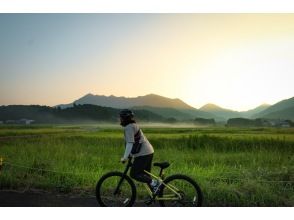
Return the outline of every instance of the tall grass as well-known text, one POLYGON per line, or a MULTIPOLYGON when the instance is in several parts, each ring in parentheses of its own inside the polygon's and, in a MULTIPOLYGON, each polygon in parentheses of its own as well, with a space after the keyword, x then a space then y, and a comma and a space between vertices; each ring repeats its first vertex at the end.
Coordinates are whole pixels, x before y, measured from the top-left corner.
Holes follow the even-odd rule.
MULTIPOLYGON (((198 182, 204 193, 204 205, 209 206, 294 206, 293 188, 294 174, 294 130, 283 130, 265 129, 261 130, 247 129, 242 130, 221 128, 193 129, 143 128, 143 131, 155 148, 154 161, 171 161, 171 166, 165 171, 167 175, 178 173, 187 174, 198 182), (284 138, 285 133, 288 137, 284 138)), ((5 161, 30 168, 16 167, 6 164, 0 175, 0 188, 7 189, 37 188, 54 191, 69 193, 94 193, 95 185, 99 178, 106 172, 125 169, 123 165, 118 162, 124 150, 122 129, 86 129, 82 127, 75 127, 71 129, 67 127, 52 127, 30 129, 31 134, 52 134, 25 138, 6 139, 0 140, 0 156, 4 157, 5 161), (47 129, 45 133, 43 129, 47 129)), ((0 131, 3 135, 20 134, 14 130, 19 131, 23 128, 8 128, 9 132, 0 131)), ((139 198, 144 196, 143 187, 138 183, 139 198)), ((160 171, 154 167, 152 171, 156 174, 160 171)))

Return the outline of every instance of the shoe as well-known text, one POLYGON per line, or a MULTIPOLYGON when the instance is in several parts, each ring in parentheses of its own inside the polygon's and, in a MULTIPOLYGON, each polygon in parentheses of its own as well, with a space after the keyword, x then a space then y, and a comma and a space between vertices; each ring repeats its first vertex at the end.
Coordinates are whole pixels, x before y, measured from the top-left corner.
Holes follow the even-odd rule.
POLYGON ((161 183, 157 180, 152 180, 151 185, 150 183, 150 188, 154 195, 155 194, 158 192, 158 191, 161 185, 161 183))

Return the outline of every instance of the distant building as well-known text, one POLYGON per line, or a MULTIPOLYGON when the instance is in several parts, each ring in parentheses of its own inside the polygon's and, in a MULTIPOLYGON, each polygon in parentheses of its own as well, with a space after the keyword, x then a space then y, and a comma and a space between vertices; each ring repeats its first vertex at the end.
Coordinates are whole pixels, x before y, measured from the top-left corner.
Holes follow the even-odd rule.
POLYGON ((229 119, 227 123, 227 126, 232 127, 270 127, 287 128, 294 127, 294 123, 290 120, 272 119, 265 119, 259 118, 255 119, 237 118, 231 118, 233 119, 229 119))
POLYGON ((269 120, 270 127, 271 125, 272 127, 276 126, 276 122, 272 120, 269 120))
POLYGON ((279 125, 279 127, 286 128, 287 128, 291 127, 289 122, 285 121, 281 121, 279 125))
POLYGON ((269 120, 269 124, 273 127, 278 127, 287 128, 291 127, 292 123, 292 121, 288 120, 272 119, 273 120, 269 120))
POLYGON ((26 119, 21 119, 19 120, 6 120, 5 123, 8 124, 22 124, 29 125, 34 122, 34 120, 26 119))
POLYGON ((5 124, 15 124, 17 122, 14 120, 7 120, 6 119, 5 124))
POLYGON ((269 121, 266 119, 262 119, 261 117, 260 121, 262 126, 266 127, 270 127, 274 125, 269 121))
POLYGON ((19 120, 20 124, 24 124, 28 125, 34 122, 34 120, 25 119, 21 119, 19 120))

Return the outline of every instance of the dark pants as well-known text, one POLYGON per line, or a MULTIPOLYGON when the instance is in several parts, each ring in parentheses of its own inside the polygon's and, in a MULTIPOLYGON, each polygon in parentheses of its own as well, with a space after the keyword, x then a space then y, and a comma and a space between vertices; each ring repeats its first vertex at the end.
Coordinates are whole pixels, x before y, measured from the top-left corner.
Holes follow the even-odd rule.
POLYGON ((130 176, 134 179, 140 182, 148 183, 149 184, 151 182, 152 178, 146 173, 143 171, 145 170, 149 172, 151 171, 152 160, 153 158, 153 154, 148 154, 150 155, 141 156, 134 158, 133 164, 131 169, 130 172, 130 176))

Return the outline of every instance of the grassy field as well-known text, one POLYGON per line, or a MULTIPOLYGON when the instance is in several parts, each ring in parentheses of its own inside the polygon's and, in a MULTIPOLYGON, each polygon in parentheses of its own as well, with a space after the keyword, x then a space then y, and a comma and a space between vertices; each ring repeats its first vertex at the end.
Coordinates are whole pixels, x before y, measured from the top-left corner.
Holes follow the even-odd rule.
MULTIPOLYGON (((186 174, 195 179, 203 190, 205 206, 294 206, 294 129, 257 128, 244 129, 218 127, 210 128, 175 128, 153 127, 149 125, 141 128, 155 149, 154 161, 168 161, 172 164, 166 171, 166 175, 178 173, 186 174)), ((104 173, 115 170, 122 171, 125 167, 118 162, 124 151, 123 131, 119 126, 96 125, 89 125, 59 126, 54 125, 38 126, 2 126, 0 128, 0 156, 4 157, 5 163, 0 175, 0 189, 24 189, 34 188, 67 193, 94 194, 96 182, 104 173)), ((142 186, 138 183, 139 197, 144 196, 142 186)), ((154 173, 158 173, 158 168, 153 168, 154 173)))

